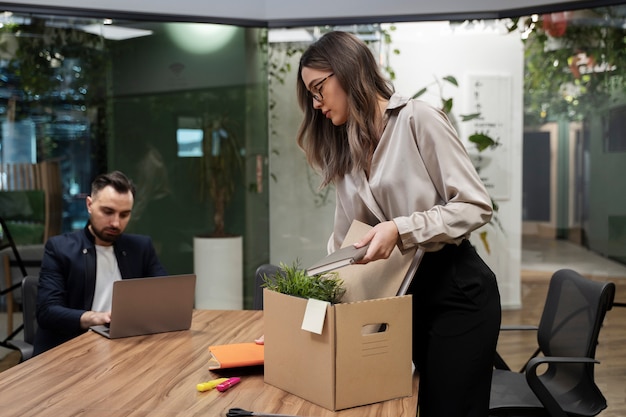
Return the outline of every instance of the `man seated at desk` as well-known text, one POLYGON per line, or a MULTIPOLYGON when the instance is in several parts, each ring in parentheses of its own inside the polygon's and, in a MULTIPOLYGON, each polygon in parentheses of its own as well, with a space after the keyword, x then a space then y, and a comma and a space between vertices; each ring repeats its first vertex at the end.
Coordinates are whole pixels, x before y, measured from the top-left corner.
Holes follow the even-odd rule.
POLYGON ((135 194, 135 186, 122 172, 116 171, 100 175, 92 182, 91 195, 86 198, 86 207, 89 214, 87 226, 82 230, 51 237, 46 243, 39 280, 37 304, 38 328, 34 344, 34 356, 86 332, 90 326, 110 323, 112 287, 115 280, 166 275, 166 271, 158 259, 150 237, 123 233, 131 217, 135 194))

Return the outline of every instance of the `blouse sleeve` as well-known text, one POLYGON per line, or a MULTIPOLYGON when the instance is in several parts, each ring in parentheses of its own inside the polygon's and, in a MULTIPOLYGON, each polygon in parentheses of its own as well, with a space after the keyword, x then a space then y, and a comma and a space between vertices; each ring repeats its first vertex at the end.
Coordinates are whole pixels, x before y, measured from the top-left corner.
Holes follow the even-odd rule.
MULTIPOLYGON (((411 114, 409 127, 411 135, 417 148, 421 161, 416 161, 421 171, 408 170, 411 175, 419 175, 423 178, 416 178, 417 194, 421 189, 425 196, 430 193, 440 202, 429 207, 416 207, 415 211, 406 216, 398 216, 393 219, 399 230, 401 245, 406 248, 419 245, 428 250, 435 250, 444 243, 458 243, 469 236, 470 232, 490 221, 493 211, 490 197, 456 132, 445 114, 440 110, 421 102, 413 101, 414 110, 411 114)), ((415 196, 417 204, 426 200, 420 196, 415 196)))

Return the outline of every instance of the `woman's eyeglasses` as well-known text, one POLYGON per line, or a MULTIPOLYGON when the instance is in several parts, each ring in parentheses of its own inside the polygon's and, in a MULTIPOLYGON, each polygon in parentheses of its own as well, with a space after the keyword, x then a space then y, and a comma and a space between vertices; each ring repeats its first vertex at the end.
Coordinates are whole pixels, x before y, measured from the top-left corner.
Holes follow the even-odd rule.
POLYGON ((309 93, 314 100, 320 103, 322 102, 324 98, 322 94, 323 83, 329 78, 335 74, 333 72, 315 84, 309 93), (313 91, 318 91, 314 93, 313 91))

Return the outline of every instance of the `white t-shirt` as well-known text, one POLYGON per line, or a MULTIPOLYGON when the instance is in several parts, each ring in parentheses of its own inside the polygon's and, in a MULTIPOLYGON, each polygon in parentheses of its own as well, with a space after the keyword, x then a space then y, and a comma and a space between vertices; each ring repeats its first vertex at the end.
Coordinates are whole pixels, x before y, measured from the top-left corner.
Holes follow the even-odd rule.
POLYGON ((96 245, 96 281, 94 297, 92 307, 92 311, 101 312, 107 312, 111 310, 112 300, 112 292, 113 282, 122 279, 114 252, 113 246, 104 246, 96 245))

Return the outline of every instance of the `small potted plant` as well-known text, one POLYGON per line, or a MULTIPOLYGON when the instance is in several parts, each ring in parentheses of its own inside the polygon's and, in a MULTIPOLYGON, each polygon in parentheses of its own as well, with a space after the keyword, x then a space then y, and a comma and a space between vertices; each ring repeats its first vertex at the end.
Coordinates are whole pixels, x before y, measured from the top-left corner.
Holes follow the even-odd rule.
POLYGON ((264 275, 264 280, 263 287, 276 292, 306 299, 311 298, 332 303, 333 304, 339 303, 345 292, 342 281, 337 272, 327 272, 327 273, 309 276, 305 270, 300 268, 297 261, 290 266, 281 262, 278 272, 270 276, 264 275))

